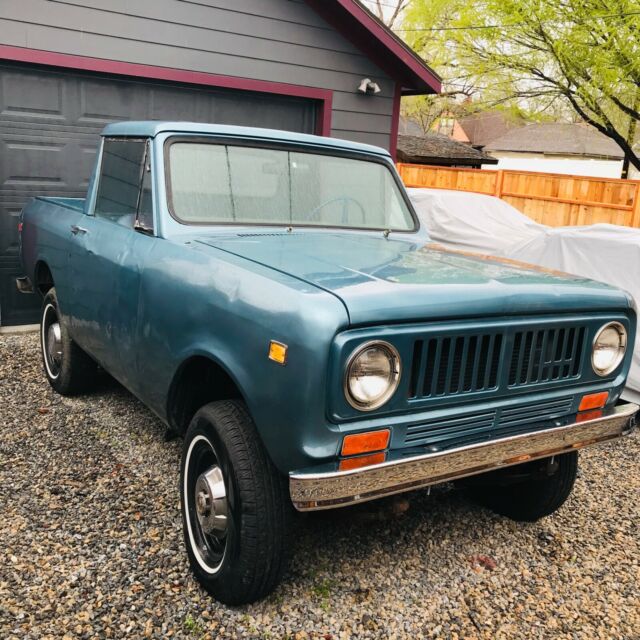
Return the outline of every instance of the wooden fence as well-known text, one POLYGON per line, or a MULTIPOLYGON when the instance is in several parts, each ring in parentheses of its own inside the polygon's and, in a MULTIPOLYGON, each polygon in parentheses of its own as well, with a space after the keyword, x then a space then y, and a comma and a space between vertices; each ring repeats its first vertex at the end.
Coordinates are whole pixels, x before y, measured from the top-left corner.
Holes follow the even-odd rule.
POLYGON ((489 170, 456 168, 399 163, 398 170, 406 186, 461 190, 493 195, 503 199, 536 221, 551 226, 580 225, 603 223, 640 227, 640 181, 508 170, 489 170))

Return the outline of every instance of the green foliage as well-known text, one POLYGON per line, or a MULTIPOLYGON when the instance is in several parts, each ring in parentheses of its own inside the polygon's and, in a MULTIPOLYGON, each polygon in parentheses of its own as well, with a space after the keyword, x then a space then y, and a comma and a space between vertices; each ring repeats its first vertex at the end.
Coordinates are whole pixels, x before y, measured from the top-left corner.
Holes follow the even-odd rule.
POLYGON ((328 598, 331 594, 332 582, 326 579, 318 583, 313 586, 313 591, 316 596, 324 598, 328 598))
POLYGON ((192 635, 197 636, 201 636, 205 631, 204 627, 200 621, 195 619, 191 614, 187 614, 184 620, 184 628, 192 635))
POLYGON ((633 165, 640 169, 640 160, 632 151, 636 123, 640 116, 640 0, 480 0, 469 2, 458 0, 414 0, 405 15, 400 34, 444 76, 446 97, 463 94, 473 97, 476 105, 503 105, 517 108, 544 118, 549 114, 554 117, 570 114, 589 123, 618 143, 633 165))

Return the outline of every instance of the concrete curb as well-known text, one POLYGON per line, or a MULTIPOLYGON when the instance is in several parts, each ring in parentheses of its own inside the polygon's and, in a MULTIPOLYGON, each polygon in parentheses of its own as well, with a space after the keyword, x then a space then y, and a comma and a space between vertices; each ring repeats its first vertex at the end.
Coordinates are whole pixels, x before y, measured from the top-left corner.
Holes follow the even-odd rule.
POLYGON ((39 324, 30 324, 28 325, 6 326, 0 326, 0 335, 23 334, 35 332, 39 330, 39 324))

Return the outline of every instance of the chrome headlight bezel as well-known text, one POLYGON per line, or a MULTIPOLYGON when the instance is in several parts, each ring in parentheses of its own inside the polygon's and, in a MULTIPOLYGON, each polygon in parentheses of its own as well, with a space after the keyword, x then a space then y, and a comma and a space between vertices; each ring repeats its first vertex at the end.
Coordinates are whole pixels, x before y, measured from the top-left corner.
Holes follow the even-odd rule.
POLYGON ((401 359, 398 351, 393 345, 388 342, 380 340, 372 340, 359 345, 351 354, 348 359, 345 367, 343 387, 345 397, 348 403, 354 408, 363 412, 375 410, 387 403, 395 393, 399 385, 402 371, 401 359), (368 402, 358 398, 353 394, 350 382, 353 367, 357 360, 363 353, 372 348, 378 348, 387 356, 391 364, 391 379, 389 385, 383 394, 374 400, 368 402))
POLYGON ((605 324, 599 328, 595 335, 592 343, 591 362, 593 371, 600 377, 606 377, 615 371, 620 365, 624 359, 626 351, 628 339, 627 331, 623 324, 617 321, 613 321, 605 324), (609 365, 603 368, 597 366, 595 360, 598 341, 604 332, 611 328, 616 330, 619 336, 617 349, 614 357, 609 365))

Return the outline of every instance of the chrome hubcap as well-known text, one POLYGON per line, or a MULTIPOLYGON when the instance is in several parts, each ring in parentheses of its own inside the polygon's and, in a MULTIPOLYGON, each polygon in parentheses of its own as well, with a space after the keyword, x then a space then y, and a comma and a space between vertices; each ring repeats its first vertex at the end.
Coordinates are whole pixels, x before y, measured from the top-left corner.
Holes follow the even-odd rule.
POLYGON ((57 379, 60 374, 63 364, 63 350, 61 326, 56 308, 52 303, 48 303, 44 309, 40 328, 41 344, 44 364, 48 377, 52 380, 57 379))
POLYGON ((198 521, 203 533, 207 535, 212 535, 219 539, 225 536, 227 529, 227 517, 228 513, 227 496, 222 471, 218 465, 214 465, 198 476, 195 487, 195 504, 198 521))
POLYGON ((234 498, 233 485, 225 471, 225 465, 218 456, 209 438, 199 433, 192 439, 186 452, 183 483, 186 532, 188 537, 188 542, 198 564, 209 576, 217 573, 222 566, 226 554, 228 541, 234 536, 234 498))
POLYGON ((59 369, 62 361, 62 345, 60 324, 57 322, 53 322, 48 328, 46 336, 46 346, 47 356, 51 365, 55 366, 56 369, 59 369))

